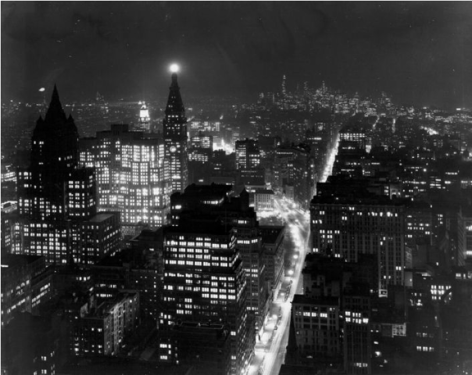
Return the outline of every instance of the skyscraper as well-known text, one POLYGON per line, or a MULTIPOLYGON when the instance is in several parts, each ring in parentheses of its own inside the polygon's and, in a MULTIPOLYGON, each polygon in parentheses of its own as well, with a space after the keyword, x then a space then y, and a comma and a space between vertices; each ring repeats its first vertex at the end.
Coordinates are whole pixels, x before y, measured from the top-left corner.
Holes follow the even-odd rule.
POLYGON ((119 225, 119 213, 110 213, 106 215, 97 215, 96 176, 93 168, 78 168, 78 132, 72 116, 67 117, 63 110, 56 87, 55 86, 50 104, 44 119, 38 118, 32 137, 31 161, 29 167, 18 171, 19 222, 17 229, 21 242, 18 253, 29 255, 44 255, 48 263, 67 263, 71 261, 78 263, 92 263, 109 252, 113 252, 118 246, 121 235, 119 225), (107 233, 106 244, 90 240, 106 229, 107 233))
POLYGON ((136 130, 141 130, 147 133, 151 133, 151 121, 148 108, 147 107, 145 102, 142 102, 141 109, 140 107, 139 119, 138 123, 136 126, 136 130))
POLYGON ((165 117, 163 122, 165 153, 165 157, 169 162, 171 185, 172 183, 172 191, 183 191, 188 183, 188 167, 187 144, 187 120, 185 116, 185 111, 180 92, 177 80, 177 75, 174 71, 172 74, 172 80, 167 105, 165 111, 165 117))
POLYGON ((236 234, 234 228, 223 225, 213 218, 205 222, 190 220, 180 221, 179 225, 166 227, 164 237, 164 280, 163 301, 165 308, 160 320, 161 330, 161 347, 166 347, 166 354, 160 357, 163 360, 173 362, 177 360, 176 356, 167 356, 167 350, 180 351, 178 343, 172 342, 172 329, 184 323, 194 323, 200 325, 222 324, 230 333, 231 341, 230 374, 238 374, 243 370, 249 359, 249 332, 247 313, 247 288, 241 256, 236 246, 236 234))
POLYGON ((142 224, 157 227, 165 224, 167 214, 169 206, 169 197, 170 191, 168 169, 165 162, 163 141, 158 135, 141 131, 129 131, 129 126, 122 124, 112 124, 110 130, 98 132, 96 138, 80 139, 80 161, 86 166, 95 167, 97 171, 99 198, 99 211, 116 210, 121 212, 123 231, 127 234, 133 235, 140 230, 142 224))
POLYGON ((236 155, 236 169, 252 169, 256 168, 260 166, 260 161, 261 157, 259 148, 259 144, 257 140, 249 139, 236 141, 235 147, 236 155))
POLYGON ((378 285, 373 287, 382 296, 387 296, 388 285, 404 285, 404 271, 406 263, 405 252, 404 204, 396 200, 392 200, 384 196, 367 195, 357 191, 354 193, 343 195, 339 193, 332 197, 315 196, 311 202, 311 228, 313 235, 313 252, 320 252, 344 259, 349 262, 357 262, 360 254, 376 254, 378 265, 378 285))

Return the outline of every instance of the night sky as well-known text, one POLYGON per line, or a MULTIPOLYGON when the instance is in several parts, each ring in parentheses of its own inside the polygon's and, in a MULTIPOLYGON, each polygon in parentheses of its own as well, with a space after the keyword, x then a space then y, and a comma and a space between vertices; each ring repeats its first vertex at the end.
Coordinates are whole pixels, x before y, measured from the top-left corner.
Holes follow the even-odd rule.
POLYGON ((448 108, 464 106, 472 107, 472 2, 134 2, 2 2, 2 99, 33 100, 38 98, 38 88, 45 87, 50 93, 55 82, 64 101, 80 100, 94 97, 97 90, 111 100, 117 98, 167 96, 170 77, 167 68, 172 61, 180 64, 179 82, 185 96, 210 95, 243 95, 254 100, 259 92, 280 90, 282 75, 286 74, 289 91, 306 81, 310 87, 319 87, 324 79, 329 86, 351 94, 358 90, 361 95, 378 95, 382 90, 391 94, 396 104, 434 105, 448 108))

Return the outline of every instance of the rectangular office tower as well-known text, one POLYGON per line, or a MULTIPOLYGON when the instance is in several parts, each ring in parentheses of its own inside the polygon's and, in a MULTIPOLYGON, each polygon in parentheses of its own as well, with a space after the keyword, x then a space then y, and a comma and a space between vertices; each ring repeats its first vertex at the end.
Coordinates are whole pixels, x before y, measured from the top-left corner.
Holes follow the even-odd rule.
MULTIPOLYGON (((186 337, 186 341, 191 340, 192 332, 200 336, 194 327, 210 327, 216 324, 223 325, 230 335, 230 364, 229 362, 230 374, 240 374, 249 361, 252 351, 249 334, 251 328, 248 323, 247 298, 247 287, 241 258, 236 246, 236 237, 234 229, 219 222, 213 218, 204 223, 201 217, 199 221, 183 220, 176 226, 166 227, 164 233, 164 281, 163 300, 164 310, 159 320, 161 336, 160 347, 164 349, 160 355, 161 360, 176 363, 180 357, 179 353, 188 343, 179 342, 179 337, 186 337), (181 334, 174 334, 177 328, 181 334)), ((215 356, 219 355, 215 348, 215 356)))
POLYGON ((262 237, 260 233, 256 214, 253 208, 249 206, 249 194, 244 189, 238 198, 231 196, 232 186, 215 184, 209 185, 198 185, 192 184, 187 187, 183 193, 174 193, 171 197, 171 215, 172 225, 177 225, 182 219, 191 218, 196 221, 204 217, 203 223, 208 223, 208 218, 211 217, 223 223, 226 227, 235 229, 237 240, 237 248, 243 262, 243 269, 246 275, 248 294, 247 308, 249 313, 250 320, 255 320, 254 324, 257 330, 261 327, 269 305, 269 292, 266 278, 268 263, 266 259, 268 253, 262 246, 262 237))
POLYGON ((119 212, 109 212, 106 218, 97 216, 96 174, 92 168, 78 167, 78 133, 73 118, 65 115, 55 87, 51 102, 44 119, 40 117, 37 122, 32 137, 31 162, 29 167, 18 171, 18 194, 19 220, 15 228, 15 238, 19 238, 20 246, 14 246, 14 253, 29 255, 43 255, 48 263, 64 264, 72 262, 82 264, 91 264, 118 248, 121 238, 119 212), (94 238, 105 231, 108 236, 98 241, 90 241, 86 238, 94 238))
POLYGON ((379 291, 379 296, 387 296, 388 285, 403 285, 404 279, 405 257, 405 250, 404 205, 401 203, 384 196, 341 195, 335 196, 315 196, 311 202, 310 211, 311 215, 312 249, 314 253, 321 253, 345 259, 349 262, 357 262, 359 254, 373 254, 377 257, 378 269, 378 283, 372 288, 379 291))
POLYGON ((96 137, 80 139, 79 143, 80 157, 80 162, 87 167, 95 167, 97 172, 99 203, 98 207, 100 211, 112 210, 121 211, 122 225, 125 232, 133 232, 132 228, 143 224, 153 227, 158 227, 165 224, 169 206, 169 197, 170 189, 168 173, 164 156, 164 141, 155 134, 138 131, 129 131, 129 125, 114 124, 109 131, 97 132, 96 137))
POLYGON ((245 140, 239 140, 235 142, 236 160, 236 169, 251 169, 258 168, 260 165, 261 157, 260 153, 259 144, 257 140, 249 139, 246 138, 245 140))

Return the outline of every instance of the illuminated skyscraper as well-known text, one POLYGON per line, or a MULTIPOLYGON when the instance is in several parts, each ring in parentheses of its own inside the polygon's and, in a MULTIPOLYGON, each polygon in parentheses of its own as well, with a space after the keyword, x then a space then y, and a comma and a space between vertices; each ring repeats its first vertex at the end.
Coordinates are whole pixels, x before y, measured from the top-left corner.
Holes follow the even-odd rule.
POLYGON ((138 123, 136 127, 136 130, 140 130, 150 134, 151 130, 151 121, 148 108, 147 107, 144 101, 142 104, 140 108, 139 119, 138 123))
POLYGON ((236 165, 237 169, 252 169, 256 168, 260 166, 260 161, 261 157, 260 153, 259 144, 257 140, 249 139, 236 141, 235 149, 236 153, 236 165))
POLYGON ((185 110, 180 93, 180 89, 178 85, 176 72, 172 72, 172 80, 167 105, 165 111, 165 117, 163 123, 165 154, 166 159, 169 161, 170 175, 172 191, 183 191, 188 183, 188 167, 187 144, 187 120, 185 116, 185 110))
POLYGON ((230 334, 230 374, 240 374, 247 364, 250 357, 250 331, 247 308, 247 300, 248 292, 240 253, 237 249, 235 229, 223 225, 217 220, 210 220, 205 223, 200 220, 196 221, 190 219, 182 221, 176 226, 166 227, 164 237, 164 286, 163 295, 164 311, 161 316, 160 323, 161 338, 160 347, 165 349, 160 356, 162 361, 174 362, 178 361, 179 345, 172 339, 175 326, 185 331, 180 334, 191 334, 183 328, 193 325, 208 326, 221 323, 230 334))
POLYGON ((97 214, 96 176, 93 168, 78 168, 78 131, 71 116, 66 117, 59 99, 58 93, 55 86, 50 105, 44 120, 40 116, 33 133, 30 167, 18 172, 19 221, 16 230, 21 240, 21 245, 15 253, 45 256, 48 263, 66 263, 70 262, 91 264, 105 255, 116 250, 120 240, 119 213, 97 214), (96 242, 94 238, 106 230, 106 237, 96 242))
POLYGON ((124 232, 131 235, 140 230, 140 225, 148 225, 152 227, 158 227, 165 224, 166 216, 168 211, 170 191, 168 169, 165 165, 164 150, 164 144, 162 140, 157 134, 147 133, 140 131, 129 131, 128 125, 117 124, 111 126, 111 130, 98 132, 96 138, 80 139, 80 161, 86 166, 95 167, 97 171, 99 198, 99 210, 120 210, 122 217, 122 223, 124 232))

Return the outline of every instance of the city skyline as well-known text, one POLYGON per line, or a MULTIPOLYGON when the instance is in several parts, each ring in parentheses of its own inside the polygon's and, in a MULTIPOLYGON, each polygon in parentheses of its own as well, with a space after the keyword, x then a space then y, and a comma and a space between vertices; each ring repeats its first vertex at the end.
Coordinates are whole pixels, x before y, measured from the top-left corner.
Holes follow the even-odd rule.
POLYGON ((390 93, 398 104, 430 105, 448 108, 470 107, 472 74, 472 44, 469 20, 472 10, 470 3, 427 2, 423 3, 380 2, 366 3, 328 2, 314 3, 260 2, 255 3, 121 2, 36 3, 2 2, 2 93, 5 99, 36 100, 42 95, 37 91, 44 86, 48 92, 56 82, 71 100, 82 100, 99 92, 112 98, 139 96, 145 101, 161 92, 168 84, 168 66, 174 61, 182 66, 180 74, 185 80, 184 90, 189 98, 198 95, 255 97, 259 92, 278 91, 282 75, 287 75, 288 92, 307 83, 311 87, 320 87, 322 80, 339 90, 351 93, 358 91, 366 96, 378 95, 382 90, 390 93))
POLYGON ((472 375, 472 142, 471 67, 469 3, 224 2, 86 2, 2 3, 1 292, 1 375, 154 375, 288 375, 299 374, 378 375, 472 375))

